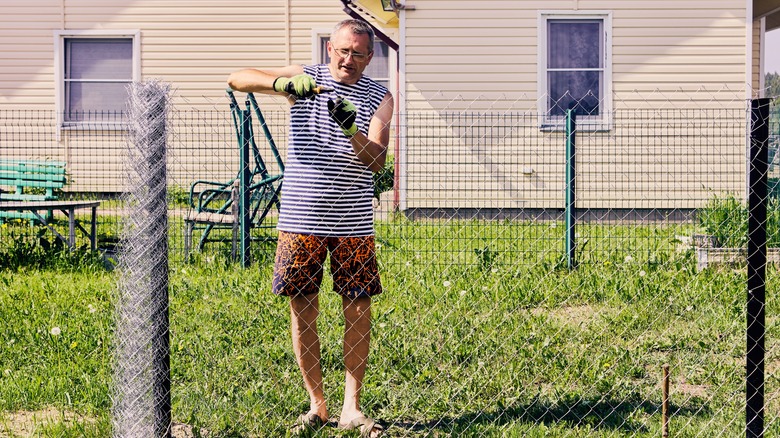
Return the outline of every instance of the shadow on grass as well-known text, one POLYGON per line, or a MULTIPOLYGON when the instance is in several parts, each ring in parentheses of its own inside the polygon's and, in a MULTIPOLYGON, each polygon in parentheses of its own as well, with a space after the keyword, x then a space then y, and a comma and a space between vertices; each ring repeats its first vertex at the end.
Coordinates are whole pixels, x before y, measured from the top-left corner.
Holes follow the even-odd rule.
MULTIPOLYGON (((661 406, 643 399, 635 394, 619 400, 595 396, 591 398, 572 398, 550 403, 537 398, 526 404, 515 404, 493 410, 466 414, 456 417, 445 417, 424 422, 398 421, 390 423, 390 427, 416 432, 440 430, 449 433, 463 432, 477 425, 486 425, 501 426, 509 424, 522 423, 553 425, 567 425, 572 427, 585 426, 596 429, 613 430, 628 432, 648 432, 647 425, 631 417, 638 412, 650 415, 658 415, 660 425, 661 406)), ((669 405, 669 412, 672 417, 687 417, 707 415, 712 412, 706 404, 695 401, 685 406, 669 405)))

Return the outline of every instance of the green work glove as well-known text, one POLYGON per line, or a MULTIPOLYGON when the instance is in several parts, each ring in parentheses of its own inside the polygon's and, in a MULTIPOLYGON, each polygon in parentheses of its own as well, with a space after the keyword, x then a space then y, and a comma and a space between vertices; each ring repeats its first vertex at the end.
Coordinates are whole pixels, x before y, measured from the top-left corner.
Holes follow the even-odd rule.
POLYGON ((273 84, 273 89, 278 92, 285 92, 298 98, 314 98, 316 83, 313 77, 306 74, 299 74, 291 78, 281 77, 276 78, 273 84))
POLYGON ((347 137, 353 137, 359 129, 355 123, 357 112, 357 108, 351 102, 343 98, 339 97, 334 100, 328 100, 328 109, 331 117, 339 126, 347 137))

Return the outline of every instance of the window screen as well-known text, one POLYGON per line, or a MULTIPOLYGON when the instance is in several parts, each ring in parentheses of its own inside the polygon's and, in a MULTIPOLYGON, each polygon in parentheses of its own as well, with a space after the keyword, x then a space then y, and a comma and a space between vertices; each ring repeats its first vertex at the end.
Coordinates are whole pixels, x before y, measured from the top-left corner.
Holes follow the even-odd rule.
POLYGON ((125 111, 128 95, 127 86, 132 80, 133 58, 133 43, 131 38, 64 38, 64 93, 65 101, 64 122, 77 122, 91 120, 104 120, 108 117, 115 117, 125 111))
POLYGON ((603 97, 604 75, 603 21, 591 19, 585 20, 548 20, 547 25, 547 63, 546 67, 548 102, 548 116, 562 116, 567 108, 576 108, 579 115, 599 116, 601 111, 600 104, 603 97))

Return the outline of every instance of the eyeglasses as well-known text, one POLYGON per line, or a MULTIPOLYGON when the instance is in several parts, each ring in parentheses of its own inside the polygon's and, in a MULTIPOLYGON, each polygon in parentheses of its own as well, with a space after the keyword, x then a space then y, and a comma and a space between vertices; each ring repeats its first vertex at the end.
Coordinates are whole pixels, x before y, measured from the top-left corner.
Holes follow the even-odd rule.
POLYGON ((369 54, 360 53, 360 52, 351 51, 348 49, 334 49, 334 51, 340 58, 345 59, 350 56, 351 56, 353 60, 358 61, 363 61, 368 58, 369 54))

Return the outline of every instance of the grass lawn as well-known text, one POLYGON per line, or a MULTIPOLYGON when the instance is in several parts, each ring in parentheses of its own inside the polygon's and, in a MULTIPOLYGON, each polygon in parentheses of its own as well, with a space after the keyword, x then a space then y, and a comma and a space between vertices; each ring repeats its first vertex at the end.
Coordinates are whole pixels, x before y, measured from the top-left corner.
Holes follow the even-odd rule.
MULTIPOLYGON (((462 221, 428 222, 395 221, 379 224, 377 242, 385 292, 374 301, 371 357, 363 392, 364 411, 388 424, 388 436, 656 437, 661 435, 661 366, 671 365, 671 435, 677 437, 744 436, 745 269, 737 267, 720 267, 698 272, 692 251, 677 251, 676 235, 693 233, 692 227, 581 226, 580 268, 569 273, 562 257, 561 224, 462 221)), ((169 266, 173 419, 218 437, 282 436, 308 402, 291 350, 287 301, 270 294, 271 258, 268 247, 246 271, 231 263, 219 252, 198 253, 191 264, 173 260, 169 266)), ((112 304, 117 275, 95 257, 75 254, 33 267, 7 267, 0 274, 0 436, 25 436, 16 427, 21 415, 43 417, 33 436, 110 437, 112 304)), ((340 299, 332 293, 326 276, 319 320, 326 391, 332 415, 338 413, 343 392, 340 299)), ((767 293, 767 435, 780 434, 778 368, 776 293, 767 293)), ((770 267, 768 291, 778 290, 776 270, 770 267)), ((320 436, 356 436, 329 429, 320 436)))

